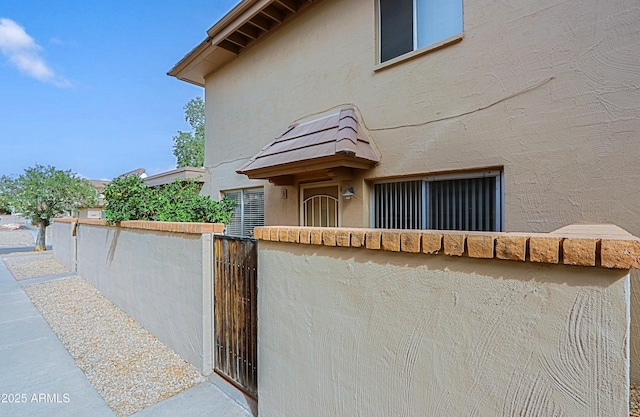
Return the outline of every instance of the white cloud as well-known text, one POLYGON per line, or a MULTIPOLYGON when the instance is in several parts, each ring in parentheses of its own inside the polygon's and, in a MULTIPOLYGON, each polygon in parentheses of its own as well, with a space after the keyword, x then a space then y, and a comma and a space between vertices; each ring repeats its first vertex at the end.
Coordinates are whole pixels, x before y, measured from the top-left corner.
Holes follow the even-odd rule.
POLYGON ((40 55, 41 48, 30 35, 27 34, 23 27, 19 25, 11 19, 4 18, 0 18, 0 52, 14 65, 22 72, 36 79, 53 84, 59 87, 66 87, 70 85, 68 81, 60 77, 51 69, 40 55))

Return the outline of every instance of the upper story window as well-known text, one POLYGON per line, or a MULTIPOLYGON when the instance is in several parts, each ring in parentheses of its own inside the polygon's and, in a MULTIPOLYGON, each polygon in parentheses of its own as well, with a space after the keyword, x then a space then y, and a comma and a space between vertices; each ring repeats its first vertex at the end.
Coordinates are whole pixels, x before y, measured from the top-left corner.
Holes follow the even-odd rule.
POLYGON ((430 46, 462 32, 463 28, 462 21, 462 0, 379 0, 379 7, 380 61, 385 62, 409 52, 430 46))

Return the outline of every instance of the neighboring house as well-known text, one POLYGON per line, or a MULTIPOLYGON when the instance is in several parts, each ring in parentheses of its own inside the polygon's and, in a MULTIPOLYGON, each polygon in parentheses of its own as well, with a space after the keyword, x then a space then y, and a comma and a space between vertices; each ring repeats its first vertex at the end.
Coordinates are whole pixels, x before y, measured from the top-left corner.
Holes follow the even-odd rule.
MULTIPOLYGON (((97 189, 98 197, 96 204, 91 207, 77 207, 71 214, 72 217, 84 219, 88 218, 91 219, 101 219, 105 202, 103 192, 105 188, 111 181, 107 180, 88 180, 97 189)), ((122 176, 135 175, 139 176, 141 178, 146 178, 145 168, 140 168, 135 170, 124 173, 122 176)))
MULTIPOLYGON (((173 182, 177 180, 193 179, 200 183, 203 182, 205 172, 204 168, 184 167, 148 176, 145 169, 141 168, 122 174, 122 176, 133 175, 137 175, 151 188, 165 185, 173 182)), ((103 192, 106 186, 111 181, 103 180, 90 180, 98 192, 98 200, 96 205, 92 207, 78 207, 73 216, 79 218, 102 218, 102 212, 105 202, 103 192)))
POLYGON ((98 197, 95 205, 91 207, 77 207, 73 214, 73 217, 80 218, 98 219, 102 218, 102 211, 104 207, 104 197, 103 192, 105 188, 111 181, 105 180, 88 180, 96 189, 98 194, 98 197))
MULTIPOLYGON (((229 195, 254 214, 247 220, 240 219, 235 233, 247 235, 263 212, 265 225, 296 225, 497 231, 549 232, 571 223, 612 223, 640 236, 640 154, 637 143, 640 130, 640 62, 640 26, 636 3, 626 0, 571 2, 556 0, 498 2, 355 0, 349 1, 243 0, 208 31, 208 37, 173 68, 169 75, 205 87, 206 109, 205 192, 215 198, 229 195)), ((634 332, 631 345, 634 361, 640 349, 634 332)), ((633 364, 632 379, 640 383, 640 366, 633 364)))
POLYGON ((203 183, 205 171, 203 168, 187 167, 183 167, 149 176, 145 176, 143 180, 149 187, 155 187, 169 184, 174 182, 177 180, 183 180, 192 179, 203 183))
POLYGON ((139 168, 122 174, 119 176, 122 177, 131 175, 135 175, 138 176, 143 179, 147 177, 146 170, 143 168, 139 168))

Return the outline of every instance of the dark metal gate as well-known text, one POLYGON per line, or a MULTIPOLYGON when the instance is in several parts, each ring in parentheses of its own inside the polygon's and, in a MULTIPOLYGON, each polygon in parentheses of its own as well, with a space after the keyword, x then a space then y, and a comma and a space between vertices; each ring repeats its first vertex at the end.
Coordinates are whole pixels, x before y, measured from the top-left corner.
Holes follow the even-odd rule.
POLYGON ((215 356, 214 371, 257 400, 257 243, 256 239, 215 235, 214 309, 215 356))

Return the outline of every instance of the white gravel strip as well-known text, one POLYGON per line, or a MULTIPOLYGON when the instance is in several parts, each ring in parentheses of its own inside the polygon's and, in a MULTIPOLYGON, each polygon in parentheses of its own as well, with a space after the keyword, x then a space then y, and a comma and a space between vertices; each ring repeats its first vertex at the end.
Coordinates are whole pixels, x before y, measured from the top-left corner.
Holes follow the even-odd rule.
MULTIPOLYGON (((4 257, 5 264, 7 265, 14 276, 19 281, 29 279, 66 273, 70 271, 55 259, 53 254, 50 254, 38 256, 29 255, 25 256, 15 256, 15 253, 13 257, 7 256, 4 257)), ((34 252, 38 253, 42 254, 42 252, 34 252)))
POLYGON ((104 297, 90 284, 79 276, 28 286, 23 289, 48 322, 87 377, 109 406, 119 416, 127 416, 187 389, 205 379, 195 368, 164 345, 132 319, 104 297))

